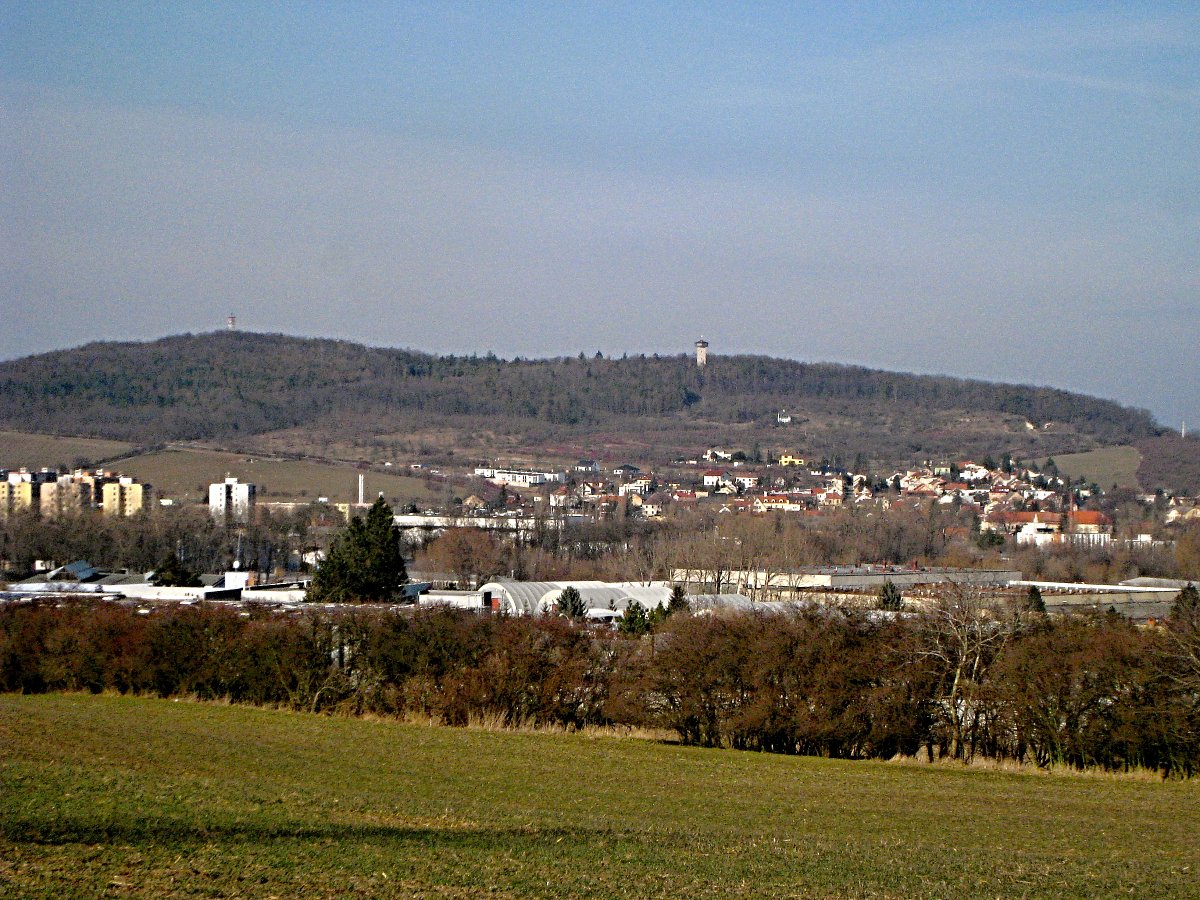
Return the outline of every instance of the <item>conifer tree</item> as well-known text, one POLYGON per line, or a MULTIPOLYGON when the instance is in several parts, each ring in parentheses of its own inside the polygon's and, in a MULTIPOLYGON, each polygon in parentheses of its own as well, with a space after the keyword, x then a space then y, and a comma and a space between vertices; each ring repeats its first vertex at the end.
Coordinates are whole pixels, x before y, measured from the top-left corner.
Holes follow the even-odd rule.
POLYGON ((670 616, 681 612, 685 613, 690 612, 690 605, 687 599, 685 590, 683 585, 677 584, 673 586, 666 610, 667 615, 670 616))
POLYGON ((619 632, 631 636, 640 636, 646 634, 650 629, 650 622, 645 607, 639 602, 635 600, 630 602, 619 625, 619 632))
POLYGON ((1200 628, 1200 593, 1194 584, 1189 582, 1179 593, 1174 600, 1169 615, 1172 622, 1178 625, 1200 628))
POLYGON ((185 566, 175 552, 170 552, 158 566, 151 579, 152 585, 164 587, 199 587, 202 583, 198 574, 185 566))
POLYGON ((1023 611, 1028 612, 1045 614, 1046 610, 1045 602, 1039 589, 1036 585, 1031 585, 1026 594, 1023 605, 1023 611))
POLYGON ((384 601, 396 598, 407 579, 399 529, 395 525, 391 508, 381 496, 372 505, 364 519, 354 515, 347 527, 334 540, 325 559, 320 565, 308 590, 307 599, 316 602, 384 601))
POLYGON ((585 617, 587 610, 586 606, 578 590, 572 586, 568 586, 561 593, 557 602, 557 609, 560 614, 575 621, 585 617))
POLYGON ((879 608, 883 610, 898 611, 902 610, 904 605, 901 591, 891 580, 887 580, 880 590, 879 597, 879 608))

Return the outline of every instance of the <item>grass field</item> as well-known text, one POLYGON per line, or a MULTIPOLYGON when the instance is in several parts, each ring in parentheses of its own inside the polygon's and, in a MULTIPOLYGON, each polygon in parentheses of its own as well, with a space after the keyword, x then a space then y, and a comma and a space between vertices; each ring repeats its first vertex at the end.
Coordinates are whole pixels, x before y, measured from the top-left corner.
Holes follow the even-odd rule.
POLYGON ((1084 453, 1063 455, 1054 457, 1055 462, 1061 472, 1075 478, 1082 477, 1108 491, 1115 484, 1121 487, 1138 488, 1137 472, 1142 456, 1134 446, 1119 446, 1102 448, 1084 453))
POLYGON ((6 695, 0 703, 0 894, 16 896, 596 896, 605 897, 810 896, 815 897, 1198 896, 1200 784, 1128 778, 993 772, 891 763, 859 763, 682 748, 648 741, 607 737, 457 730, 223 706, 113 697, 6 695))
POLYGON ((0 431, 0 468, 13 468, 26 467, 32 470, 62 465, 70 466, 79 458, 93 460, 110 458, 129 452, 133 445, 117 441, 0 431))
MULTIPOLYGON (((192 449, 168 449, 123 459, 113 467, 151 484, 160 495, 182 500, 196 500, 207 497, 207 485, 230 475, 257 484, 261 498, 311 500, 323 495, 333 502, 350 502, 357 499, 357 478, 359 471, 350 466, 338 466, 300 460, 273 459, 223 452, 192 449)), ((369 502, 382 490, 386 497, 421 503, 439 499, 421 479, 372 471, 365 471, 365 495, 369 502)))

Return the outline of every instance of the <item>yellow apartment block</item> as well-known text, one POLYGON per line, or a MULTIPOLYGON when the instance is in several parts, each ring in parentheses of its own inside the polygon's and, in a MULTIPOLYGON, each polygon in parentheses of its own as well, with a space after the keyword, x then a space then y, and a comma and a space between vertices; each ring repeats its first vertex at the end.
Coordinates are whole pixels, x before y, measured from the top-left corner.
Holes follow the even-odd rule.
POLYGON ((39 500, 39 506, 42 516, 48 518, 66 514, 78 513, 92 508, 94 501, 94 485, 87 481, 75 480, 65 477, 55 482, 42 483, 39 500))
POLYGON ((144 486, 126 477, 122 477, 117 481, 104 484, 102 488, 101 501, 102 513, 107 516, 123 517, 132 515, 142 510, 145 502, 144 486))
POLYGON ((0 483, 0 516, 5 517, 19 510, 32 508, 37 498, 37 486, 29 481, 14 482, 6 481, 0 483))

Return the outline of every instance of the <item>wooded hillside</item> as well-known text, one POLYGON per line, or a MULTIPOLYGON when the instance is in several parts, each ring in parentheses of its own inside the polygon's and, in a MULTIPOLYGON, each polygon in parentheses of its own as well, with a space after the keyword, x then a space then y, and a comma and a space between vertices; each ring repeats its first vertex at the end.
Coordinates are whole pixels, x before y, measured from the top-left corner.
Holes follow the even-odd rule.
POLYGON ((713 356, 702 371, 689 356, 609 358, 587 355, 546 360, 504 360, 493 357, 436 356, 407 350, 374 348, 346 342, 243 332, 172 336, 147 343, 101 343, 0 363, 0 427, 151 443, 169 440, 227 440, 291 428, 316 426, 332 417, 354 416, 387 425, 415 415, 486 418, 519 428, 521 423, 588 428, 631 419, 732 425, 773 424, 776 412, 785 408, 803 422, 805 416, 835 418, 845 426, 886 433, 934 431, 949 421, 984 417, 1022 427, 1024 421, 1108 443, 1128 443, 1160 433, 1149 412, 1057 389, 888 372, 850 366, 748 356, 713 356))

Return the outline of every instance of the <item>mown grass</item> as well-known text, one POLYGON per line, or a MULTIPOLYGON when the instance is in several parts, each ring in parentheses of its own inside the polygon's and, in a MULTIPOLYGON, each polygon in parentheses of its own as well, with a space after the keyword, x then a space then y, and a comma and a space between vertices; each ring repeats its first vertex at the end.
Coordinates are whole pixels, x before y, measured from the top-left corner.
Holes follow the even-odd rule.
POLYGON ((812 896, 816 897, 1197 896, 1200 785, 1135 779, 1023 774, 697 750, 636 739, 460 730, 215 705, 113 697, 0 696, 0 893, 21 896, 112 895, 273 896, 812 896))

